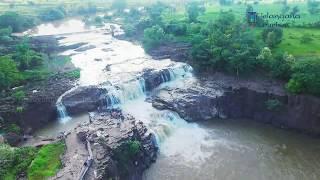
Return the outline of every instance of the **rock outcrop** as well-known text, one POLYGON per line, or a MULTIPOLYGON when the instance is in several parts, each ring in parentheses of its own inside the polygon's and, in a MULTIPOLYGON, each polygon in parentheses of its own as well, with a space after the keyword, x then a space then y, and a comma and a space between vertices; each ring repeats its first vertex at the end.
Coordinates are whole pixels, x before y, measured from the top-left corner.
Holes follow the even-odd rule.
POLYGON ((142 172, 146 169, 156 160, 157 154, 157 147, 154 135, 149 132, 142 122, 139 122, 129 115, 126 115, 117 110, 113 110, 110 112, 97 114, 93 116, 90 123, 84 124, 78 127, 76 130, 78 137, 85 144, 87 139, 90 143, 93 154, 93 163, 84 179, 125 179, 138 180, 142 179, 142 172))
POLYGON ((99 106, 103 106, 103 104, 105 104, 107 92, 107 90, 96 86, 86 86, 84 87, 79 87, 65 94, 62 98, 62 102, 65 107, 66 107, 67 111, 70 115, 74 115, 91 111, 95 111, 99 106))
POLYGON ((56 103, 59 97, 65 92, 73 87, 77 79, 67 77, 62 75, 60 76, 55 76, 48 79, 48 80, 35 83, 22 87, 26 94, 26 96, 23 101, 21 105, 17 105, 15 101, 10 97, 5 98, 0 100, 0 114, 4 120, 4 124, 16 123, 23 129, 25 133, 30 133, 37 129, 41 128, 49 122, 54 120, 57 118, 57 114, 56 103), (21 106, 23 108, 21 113, 17 111, 17 106, 21 106))
POLYGON ((186 120, 191 121, 195 121, 208 120, 216 118, 245 118, 265 123, 269 123, 277 127, 293 129, 315 135, 320 135, 320 98, 303 95, 292 95, 285 93, 284 89, 275 82, 256 82, 250 80, 246 81, 230 77, 218 75, 208 78, 202 78, 198 83, 191 83, 183 88, 167 88, 160 91, 153 97, 153 106, 159 109, 169 109, 175 111, 186 120))

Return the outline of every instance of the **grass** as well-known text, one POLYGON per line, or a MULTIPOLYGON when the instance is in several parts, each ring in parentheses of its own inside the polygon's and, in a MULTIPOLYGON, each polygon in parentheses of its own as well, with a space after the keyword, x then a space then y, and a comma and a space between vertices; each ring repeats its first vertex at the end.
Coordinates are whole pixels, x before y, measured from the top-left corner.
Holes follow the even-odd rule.
POLYGON ((319 52, 320 46, 320 32, 318 29, 314 29, 308 28, 310 29, 304 28, 288 28, 284 29, 284 35, 283 40, 280 45, 276 48, 276 51, 286 51, 291 54, 298 57, 303 56, 319 56, 320 54, 320 50, 319 52), (301 37, 305 34, 309 34, 312 39, 312 41, 307 43, 301 43, 301 37))
POLYGON ((60 156, 64 153, 65 149, 65 144, 61 142, 57 143, 51 144, 45 146, 41 148, 33 161, 28 169, 28 179, 33 180, 41 180, 46 179, 55 175, 61 167, 62 166, 60 158, 60 156))
MULTIPOLYGON (((282 42, 273 50, 276 52, 287 52, 297 57, 301 57, 320 56, 320 30, 313 28, 296 28, 290 27, 282 29, 284 33, 282 42), (306 43, 301 43, 301 37, 306 34, 309 34, 313 41, 306 43)), ((218 18, 220 11, 227 11, 231 10, 235 13, 236 17, 240 20, 245 20, 246 5, 242 4, 243 5, 220 6, 216 4, 212 4, 206 7, 206 12, 198 17, 201 25, 202 26, 211 21, 213 21, 218 18)), ((300 25, 306 23, 313 23, 320 20, 320 14, 314 15, 310 15, 307 9, 307 3, 298 3, 296 4, 290 4, 290 7, 298 6, 300 11, 297 13, 301 15, 301 19, 296 19, 294 23, 296 25, 300 25)), ((257 13, 281 14, 282 5, 278 4, 259 4, 255 5, 252 5, 255 11, 259 12, 257 13)), ((186 22, 187 20, 185 12, 182 10, 172 14, 163 16, 165 22, 169 22, 169 21, 174 19, 181 22, 186 22)), ((192 38, 192 34, 188 33, 184 36, 174 37, 178 41, 190 41, 192 38)), ((256 35, 257 39, 260 39, 262 28, 253 28, 252 32, 256 35)), ((282 21, 280 20, 269 20, 269 23, 273 23, 275 21, 282 21)), ((289 20, 289 22, 293 20, 289 20)))
POLYGON ((29 147, 15 148, 5 144, 0 144, 0 179, 9 180, 15 180, 17 175, 20 173, 25 171, 35 157, 37 152, 37 148, 29 147))

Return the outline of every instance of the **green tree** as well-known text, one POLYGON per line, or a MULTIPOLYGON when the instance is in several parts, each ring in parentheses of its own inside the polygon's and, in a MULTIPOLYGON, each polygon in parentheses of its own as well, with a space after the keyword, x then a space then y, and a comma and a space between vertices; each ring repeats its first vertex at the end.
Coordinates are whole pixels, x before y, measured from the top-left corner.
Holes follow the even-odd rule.
POLYGON ((202 30, 202 34, 206 36, 204 40, 200 40, 200 44, 193 47, 192 55, 193 55, 196 64, 202 64, 212 68, 221 70, 225 70, 236 73, 238 75, 242 73, 250 72, 257 63, 256 58, 258 55, 260 50, 254 36, 250 32, 241 27, 244 25, 237 21, 233 13, 229 12, 221 12, 220 16, 213 22, 208 23, 206 30, 202 30))
POLYGON ((302 59, 298 61, 295 61, 295 62, 292 67, 292 71, 293 73, 291 78, 287 85, 287 87, 290 92, 297 93, 308 93, 316 95, 320 95, 320 60, 317 58, 309 58, 305 59, 302 59))
POLYGON ((162 43, 163 43, 166 38, 166 35, 163 29, 158 25, 157 25, 150 28, 145 29, 144 32, 143 44, 144 48, 148 51, 156 47, 162 43))
POLYGON ((22 78, 18 70, 14 61, 8 57, 3 56, 1 57, 0 58, 0 89, 3 90, 13 86, 20 82, 22 78))
POLYGON ((264 28, 262 34, 263 41, 271 48, 274 47, 280 43, 281 43, 283 35, 283 30, 281 28, 275 27, 267 27, 269 28, 264 28))
POLYGON ((205 9, 204 5, 198 2, 197 2, 191 1, 193 2, 188 3, 186 7, 187 12, 188 16, 190 22, 197 22, 197 19, 200 14, 204 13, 205 9))
POLYGON ((22 16, 14 12, 6 12, 0 16, 0 29, 2 28, 6 28, 11 27, 13 32, 20 32, 25 30, 33 26, 34 25, 34 21, 33 19, 28 17, 22 16))
POLYGON ((298 6, 294 6, 291 12, 292 15, 297 15, 300 10, 298 6))
POLYGON ((307 5, 309 13, 313 15, 314 14, 316 14, 320 12, 320 7, 319 9, 320 2, 315 0, 308 0, 307 3, 307 5))
POLYGON ((11 41, 12 39, 11 37, 12 29, 13 28, 10 27, 6 28, 0 29, 0 44, 3 43, 7 43, 11 41))
POLYGON ((30 45, 28 44, 27 40, 24 40, 24 41, 17 45, 16 52, 13 57, 13 58, 18 64, 19 70, 23 71, 25 70, 34 68, 39 66, 42 65, 43 61, 41 54, 38 53, 30 49, 30 45))
POLYGON ((39 18, 44 21, 48 21, 59 20, 64 18, 66 14, 65 15, 65 10, 63 8, 59 7, 55 8, 53 8, 42 11, 39 15, 39 18))

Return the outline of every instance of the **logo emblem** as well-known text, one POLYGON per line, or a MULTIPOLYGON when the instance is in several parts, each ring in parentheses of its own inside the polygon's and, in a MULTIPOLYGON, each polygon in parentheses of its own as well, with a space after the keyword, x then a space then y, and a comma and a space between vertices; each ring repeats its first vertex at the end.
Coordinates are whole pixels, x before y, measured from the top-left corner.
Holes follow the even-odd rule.
POLYGON ((247 12, 247 21, 249 25, 254 26, 256 25, 257 21, 257 12, 247 12))

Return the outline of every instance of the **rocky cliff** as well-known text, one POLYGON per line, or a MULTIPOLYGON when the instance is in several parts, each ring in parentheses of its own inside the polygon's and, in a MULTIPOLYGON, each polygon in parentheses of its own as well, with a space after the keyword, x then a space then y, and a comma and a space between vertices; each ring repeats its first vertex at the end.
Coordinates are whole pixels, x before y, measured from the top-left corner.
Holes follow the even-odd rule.
POLYGON ((274 126, 292 129, 316 135, 320 135, 320 98, 303 95, 291 95, 286 93, 280 82, 276 82, 267 80, 262 80, 258 82, 257 80, 243 80, 220 74, 216 74, 208 77, 202 77, 198 82, 188 83, 184 88, 167 88, 160 91, 153 96, 153 106, 159 109, 169 109, 175 111, 184 118, 189 121, 211 120, 215 118, 245 118, 260 122, 273 124, 274 126))

